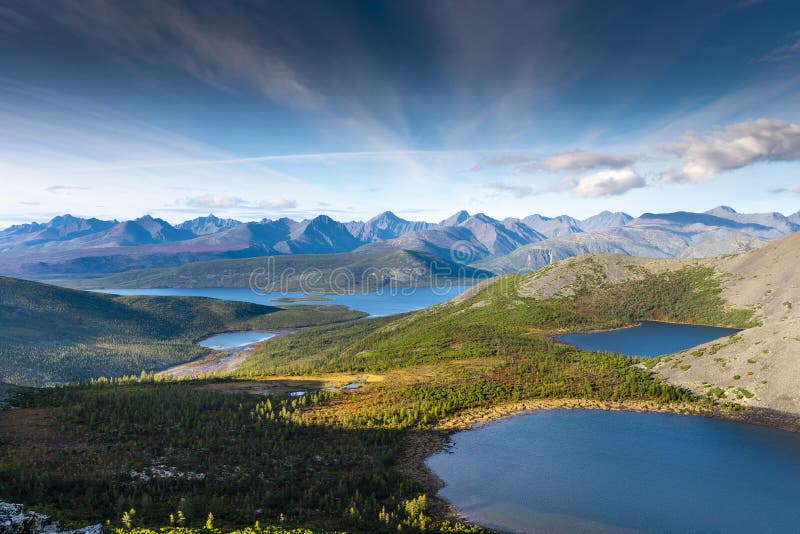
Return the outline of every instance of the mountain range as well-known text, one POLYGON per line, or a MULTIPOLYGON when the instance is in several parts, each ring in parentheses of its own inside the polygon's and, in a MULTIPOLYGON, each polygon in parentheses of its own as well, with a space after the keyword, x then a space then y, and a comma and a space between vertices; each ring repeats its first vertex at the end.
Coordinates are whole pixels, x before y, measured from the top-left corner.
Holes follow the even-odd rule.
POLYGON ((286 218, 245 222, 208 215, 174 225, 149 215, 130 221, 103 220, 62 215, 47 222, 16 225, 0 231, 0 274, 37 279, 97 277, 136 269, 174 267, 199 261, 279 255, 347 253, 362 249, 375 251, 402 250, 419 252, 451 262, 471 265, 497 273, 530 271, 564 258, 591 252, 609 252, 648 257, 707 257, 728 255, 754 249, 767 241, 800 231, 800 211, 787 217, 779 213, 742 214, 724 205, 705 212, 646 213, 635 218, 625 213, 606 211, 582 220, 565 215, 551 218, 536 214, 521 218, 495 219, 486 215, 460 211, 437 223, 405 220, 387 211, 367 221, 339 222, 325 215, 301 221, 286 218))

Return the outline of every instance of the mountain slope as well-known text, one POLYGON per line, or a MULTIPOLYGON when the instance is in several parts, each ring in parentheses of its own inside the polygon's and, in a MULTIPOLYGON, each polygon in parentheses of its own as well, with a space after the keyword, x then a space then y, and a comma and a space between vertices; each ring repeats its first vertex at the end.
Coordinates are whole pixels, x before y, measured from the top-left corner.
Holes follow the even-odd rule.
MULTIPOLYGON (((401 317, 307 332, 294 338, 263 346, 242 372, 380 371, 398 367, 501 356, 502 361, 529 361, 543 368, 550 364, 550 345, 535 345, 533 339, 548 340, 555 332, 588 330, 628 325, 644 320, 663 320, 745 328, 740 334, 649 363, 657 375, 677 385, 690 389, 701 399, 758 406, 800 415, 800 295, 800 273, 795 266, 800 254, 800 234, 794 234, 744 254, 716 259, 648 259, 616 254, 595 254, 570 258, 529 274, 495 277, 476 286, 451 301, 401 317)), ((586 352, 583 360, 587 366, 591 358, 586 352)))
POLYGON ((746 224, 755 224, 775 229, 786 235, 800 231, 800 225, 793 222, 785 216, 776 212, 753 214, 741 214, 729 207, 725 206, 720 206, 704 213, 746 224))
POLYGON ((555 260, 577 254, 602 251, 651 256, 686 257, 722 256, 742 252, 800 229, 800 215, 784 216, 778 213, 740 214, 729 208, 721 206, 705 213, 678 212, 657 214, 647 213, 633 219, 625 213, 604 212, 580 221, 565 215, 552 218, 539 215, 498 220, 481 213, 474 215, 462 210, 437 224, 404 220, 391 212, 385 212, 365 222, 340 223, 326 216, 298 222, 287 218, 242 223, 209 215, 173 226, 163 220, 147 216, 130 221, 104 221, 68 216, 57 217, 48 222, 13 226, 0 232, 0 274, 39 279, 60 279, 97 277, 135 269, 172 267, 194 262, 228 258, 241 258, 282 254, 327 254, 353 251, 362 245, 380 243, 399 249, 413 250, 464 263, 494 260, 512 254, 488 266, 500 272, 532 270, 555 260))
POLYGON ((199 236, 213 234, 242 224, 241 222, 233 219, 222 219, 211 214, 205 217, 199 217, 176 225, 176 228, 189 231, 195 236, 199 236))
MULTIPOLYGON (((117 376, 161 369, 197 358, 210 352, 196 344, 198 340, 220 331, 270 327, 274 324, 283 324, 284 310, 276 307, 195 297, 121 297, 67 289, 40 283, 0 277, 0 381, 20 385, 38 385, 104 376, 117 376)), ((361 314, 338 309, 339 318, 358 318, 361 314)), ((297 318, 306 324, 320 324, 310 321, 313 314, 297 318)), ((331 314, 325 321, 336 320, 331 314)))
POLYGON ((70 283, 72 287, 95 288, 201 287, 231 287, 248 288, 254 286, 265 291, 366 291, 393 285, 401 287, 425 287, 442 283, 470 284, 477 280, 492 276, 489 272, 466 266, 422 252, 396 249, 375 243, 352 253, 315 255, 282 255, 266 257, 198 262, 175 268, 132 271, 102 278, 70 283))
POLYGON ((562 236, 568 234, 582 232, 580 224, 577 220, 571 217, 564 215, 553 218, 543 216, 536 214, 521 219, 521 222, 536 231, 549 238, 562 236))
POLYGON ((633 219, 633 217, 623 212, 616 212, 604 211, 600 213, 583 220, 579 224, 581 229, 586 232, 590 232, 602 230, 608 228, 619 227, 624 226, 633 219))
POLYGON ((716 260, 703 260, 712 264, 720 272, 727 273, 722 296, 733 305, 755 309, 761 325, 741 332, 734 343, 709 343, 698 350, 680 354, 671 362, 666 362, 656 367, 657 373, 673 382, 700 392, 707 391, 709 383, 718 389, 715 394, 740 402, 800 414, 800 367, 797 363, 800 352, 800 272, 797 268, 797 260, 800 256, 800 234, 794 234, 745 254, 716 260))
POLYGON ((409 232, 424 230, 433 226, 435 224, 424 222, 414 222, 403 219, 399 217, 390 211, 386 211, 365 222, 355 221, 346 224, 348 231, 359 241, 363 243, 367 243, 386 240, 395 238, 409 232))
POLYGON ((0 231, 0 249, 13 246, 29 246, 41 245, 48 242, 70 240, 90 234, 101 232, 107 230, 115 225, 117 221, 104 221, 93 218, 85 219, 68 215, 55 217, 46 223, 33 223, 21 225, 16 225, 0 231))

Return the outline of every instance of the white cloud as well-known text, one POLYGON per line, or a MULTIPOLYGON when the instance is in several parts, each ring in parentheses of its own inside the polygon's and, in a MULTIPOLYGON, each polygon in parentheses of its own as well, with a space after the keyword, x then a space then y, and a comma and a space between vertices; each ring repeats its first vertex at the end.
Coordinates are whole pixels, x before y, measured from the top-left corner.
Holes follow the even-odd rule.
POLYGON ((683 143, 664 147, 662 150, 676 154, 682 159, 681 169, 670 168, 661 174, 661 181, 665 183, 696 182, 708 181, 721 172, 741 168, 761 161, 789 161, 800 160, 800 125, 778 120, 762 119, 734 124, 703 137, 693 132, 687 132, 683 143))
POLYGON ((644 187, 646 184, 645 180, 632 169, 628 168, 624 168, 597 172, 580 178, 572 191, 579 197, 593 198, 606 196, 619 195, 624 193, 631 189, 644 187))
POLYGON ((185 204, 188 206, 200 208, 233 208, 243 204, 243 200, 240 198, 235 196, 222 194, 207 194, 199 196, 185 199, 185 204))
POLYGON ((510 184, 498 181, 484 185, 484 188, 495 191, 499 193, 508 193, 516 197, 523 197, 535 195, 535 191, 529 186, 524 185, 510 184))
POLYGON ((578 150, 555 154, 545 159, 543 163, 543 167, 551 171, 583 171, 596 168, 619 168, 628 167, 636 161, 637 156, 630 154, 617 154, 593 152, 578 150))
POLYGON ((280 210, 284 210, 295 209, 297 206, 297 202, 294 200, 282 199, 266 199, 258 202, 258 207, 268 209, 280 211, 280 210))

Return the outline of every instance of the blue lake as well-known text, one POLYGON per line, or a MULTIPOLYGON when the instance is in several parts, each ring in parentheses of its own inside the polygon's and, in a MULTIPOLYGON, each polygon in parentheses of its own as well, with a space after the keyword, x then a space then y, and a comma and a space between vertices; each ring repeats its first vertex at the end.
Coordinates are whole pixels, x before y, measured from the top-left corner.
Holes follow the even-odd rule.
POLYGON ((303 304, 333 304, 342 305, 365 312, 372 316, 384 316, 413 311, 431 306, 453 298, 468 288, 468 286, 451 286, 438 288, 421 288, 389 290, 365 293, 332 294, 318 295, 320 302, 309 302, 289 303, 276 301, 273 299, 294 298, 302 298, 310 296, 300 292, 272 293, 258 293, 246 288, 235 289, 219 288, 198 288, 194 289, 176 288, 116 289, 96 290, 100 292, 121 295, 198 296, 276 306, 303 304))
POLYGON ((199 342, 201 346, 218 350, 231 349, 242 347, 263 341, 273 337, 277 334, 273 332, 245 331, 233 332, 219 334, 208 338, 199 342))
POLYGON ((796 533, 800 523, 800 435, 741 423, 681 415, 590 410, 555 410, 528 413, 453 435, 451 449, 428 458, 428 465, 446 484, 439 494, 450 501, 470 520, 502 531, 562 533, 572 532, 733 533, 744 532, 796 533))
POLYGON ((646 321, 633 327, 597 332, 568 334, 559 336, 558 340, 585 350, 620 353, 630 356, 653 357, 678 352, 723 337, 738 333, 737 329, 646 321))

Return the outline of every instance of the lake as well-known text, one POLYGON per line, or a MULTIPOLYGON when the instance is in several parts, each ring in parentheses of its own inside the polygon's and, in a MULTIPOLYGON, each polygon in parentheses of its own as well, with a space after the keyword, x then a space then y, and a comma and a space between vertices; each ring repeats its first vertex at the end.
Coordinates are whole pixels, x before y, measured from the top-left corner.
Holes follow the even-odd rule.
POLYGON ((640 325, 612 330, 587 333, 577 333, 562 335, 556 338, 560 341, 585 350, 621 353, 629 356, 652 357, 678 352, 723 337, 738 333, 737 329, 648 321, 644 321, 640 325))
POLYGON ((233 349, 243 347, 269 339, 275 336, 276 332, 242 331, 237 332, 232 332, 215 335, 199 342, 201 346, 218 350, 233 349))
MULTIPOLYGON (((328 305, 337 304, 365 312, 372 316, 384 316, 413 311, 431 306, 453 298, 470 286, 452 286, 439 288, 422 288, 389 290, 366 293, 324 294, 325 301, 310 303, 328 305)), ((272 293, 260 294, 246 288, 199 288, 195 289, 177 288, 148 288, 144 289, 111 289, 95 290, 99 292, 120 295, 192 296, 198 296, 276 306, 286 306, 286 302, 274 301, 274 299, 291 299, 304 298, 310 296, 301 292, 272 293)))
POLYGON ((655 413, 616 412, 596 410, 556 410, 527 413, 453 435, 450 449, 430 457, 427 464, 446 484, 439 494, 450 501, 469 519, 487 527, 515 532, 687 532, 720 533, 753 532, 797 532, 800 516, 800 435, 769 428, 707 418, 655 413))

